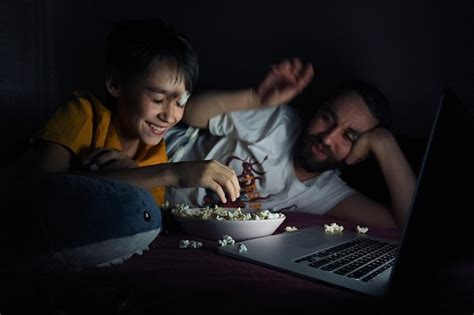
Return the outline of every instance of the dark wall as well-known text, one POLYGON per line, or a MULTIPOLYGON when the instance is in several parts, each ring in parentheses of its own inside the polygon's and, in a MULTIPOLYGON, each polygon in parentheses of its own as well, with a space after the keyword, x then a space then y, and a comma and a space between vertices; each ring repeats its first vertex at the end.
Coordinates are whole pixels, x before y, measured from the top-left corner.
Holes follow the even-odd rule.
POLYGON ((1 127, 9 152, 25 141, 47 118, 61 101, 76 89, 89 89, 99 94, 103 92, 103 50, 106 33, 116 21, 127 18, 150 17, 161 17, 188 35, 200 58, 201 74, 198 90, 209 88, 233 88, 254 86, 265 74, 270 64, 285 57, 298 56, 313 63, 316 69, 316 76, 308 90, 297 101, 312 107, 312 99, 337 80, 349 78, 363 79, 376 84, 384 91, 393 104, 395 134, 424 137, 428 134, 437 101, 444 86, 474 83, 474 52, 472 41, 474 8, 470 1, 310 1, 306 0, 224 1, 116 1, 3 0, 0 5, 0 77, 1 127))

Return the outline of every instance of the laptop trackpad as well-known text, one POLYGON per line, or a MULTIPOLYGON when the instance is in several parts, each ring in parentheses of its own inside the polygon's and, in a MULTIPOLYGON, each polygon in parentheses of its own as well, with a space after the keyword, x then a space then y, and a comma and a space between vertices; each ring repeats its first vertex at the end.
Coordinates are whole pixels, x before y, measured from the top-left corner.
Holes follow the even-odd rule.
POLYGON ((354 239, 354 235, 352 234, 336 233, 326 233, 321 229, 311 229, 294 232, 289 232, 288 235, 285 235, 285 244, 300 248, 310 249, 315 248, 321 248, 322 244, 326 248, 331 247, 344 242, 354 239))

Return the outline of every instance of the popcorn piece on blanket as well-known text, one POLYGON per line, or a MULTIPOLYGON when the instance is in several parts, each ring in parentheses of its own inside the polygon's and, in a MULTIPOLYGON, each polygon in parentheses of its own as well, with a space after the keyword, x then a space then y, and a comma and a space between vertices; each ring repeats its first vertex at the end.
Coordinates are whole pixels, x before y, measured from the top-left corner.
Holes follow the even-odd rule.
POLYGON ((228 235, 224 235, 223 238, 218 241, 219 246, 224 246, 231 245, 235 243, 235 241, 232 237, 228 235))
POLYGON ((180 240, 179 244, 179 248, 190 248, 197 249, 201 247, 202 247, 202 242, 191 240, 180 240))
POLYGON ((344 227, 342 225, 340 226, 335 223, 333 223, 330 225, 324 224, 325 232, 328 233, 342 232, 344 229, 344 227))
POLYGON ((191 241, 189 248, 190 247, 194 249, 197 249, 202 247, 202 242, 196 241, 191 241))
POLYGON ((294 226, 286 226, 285 229, 286 233, 287 232, 297 231, 299 229, 294 226))
POLYGON ((186 248, 188 247, 190 242, 188 241, 190 240, 180 240, 179 244, 179 248, 186 248))
POLYGON ((368 232, 368 227, 362 227, 358 225, 357 224, 356 231, 357 229, 357 233, 362 234, 364 234, 368 232))

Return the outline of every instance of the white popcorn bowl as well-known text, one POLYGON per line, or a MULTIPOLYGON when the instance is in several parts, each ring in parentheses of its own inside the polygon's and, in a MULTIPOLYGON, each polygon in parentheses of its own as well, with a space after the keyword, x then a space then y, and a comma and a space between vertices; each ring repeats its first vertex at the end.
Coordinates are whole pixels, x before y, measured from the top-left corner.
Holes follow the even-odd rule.
MULTIPOLYGON (((277 219, 247 220, 228 220, 202 219, 182 216, 178 214, 174 214, 174 218, 175 218, 182 231, 188 234, 197 236, 211 240, 217 240, 222 239, 224 235, 229 235, 236 241, 240 241, 269 235, 273 234, 278 227, 282 224, 286 217, 276 218, 277 219)), ((251 209, 242 209, 243 212, 256 211, 251 209)), ((199 211, 201 208, 194 208, 189 211, 199 211)), ((228 210, 235 210, 232 208, 222 208, 228 210)))

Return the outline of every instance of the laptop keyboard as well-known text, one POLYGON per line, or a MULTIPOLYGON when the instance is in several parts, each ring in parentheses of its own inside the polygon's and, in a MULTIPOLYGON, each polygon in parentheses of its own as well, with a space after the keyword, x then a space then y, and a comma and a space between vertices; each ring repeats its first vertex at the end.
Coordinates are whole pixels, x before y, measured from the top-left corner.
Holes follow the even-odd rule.
POLYGON ((296 259, 295 263, 303 263, 309 266, 323 270, 366 282, 371 280, 389 268, 393 266, 399 246, 385 242, 371 239, 360 238, 296 259))

